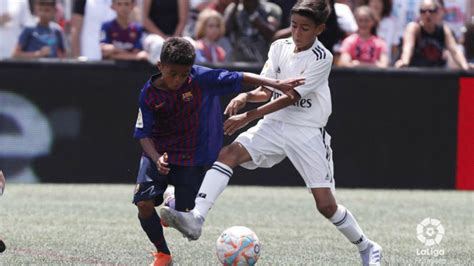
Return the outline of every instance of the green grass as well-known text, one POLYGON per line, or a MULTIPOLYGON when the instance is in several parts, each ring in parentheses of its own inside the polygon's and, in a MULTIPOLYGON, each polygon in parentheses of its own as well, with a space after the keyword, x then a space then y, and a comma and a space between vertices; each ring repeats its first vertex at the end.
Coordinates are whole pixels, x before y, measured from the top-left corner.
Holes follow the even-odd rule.
MULTIPOLYGON (((142 230, 136 217, 136 208, 131 202, 134 185, 31 185, 9 184, 0 202, 0 237, 6 242, 7 250, 0 255, 0 265, 39 264, 94 264, 147 265, 152 261, 150 254, 153 247, 142 230)), ((208 216, 200 241, 189 242, 172 229, 166 229, 165 233, 175 261, 175 265, 217 265, 218 261, 214 253, 215 242, 221 231, 232 225, 244 225, 254 230, 263 244, 263 250, 258 265, 359 265, 359 258, 355 248, 335 229, 333 225, 317 213, 311 194, 304 188, 244 187, 231 186, 224 193, 208 216)), ((474 193, 453 191, 386 190, 339 189, 336 196, 339 202, 351 210, 368 236, 384 247, 384 264, 397 265, 445 264, 452 265, 472 265, 474 258, 474 193), (442 243, 434 248, 444 250, 444 256, 421 256, 416 253, 425 247, 416 237, 416 226, 426 217, 438 218, 446 230, 442 243)))

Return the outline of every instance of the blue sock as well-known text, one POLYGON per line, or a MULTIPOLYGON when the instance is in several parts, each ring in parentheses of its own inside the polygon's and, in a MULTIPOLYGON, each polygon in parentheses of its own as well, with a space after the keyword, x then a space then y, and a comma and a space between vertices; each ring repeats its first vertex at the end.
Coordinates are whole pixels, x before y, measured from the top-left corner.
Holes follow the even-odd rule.
POLYGON ((170 250, 168 248, 166 241, 164 237, 163 230, 161 223, 161 221, 158 215, 155 210, 154 210, 152 215, 148 218, 147 219, 143 219, 139 217, 140 223, 143 229, 146 233, 149 239, 155 246, 157 250, 157 251, 162 252, 168 254, 170 254, 170 250))

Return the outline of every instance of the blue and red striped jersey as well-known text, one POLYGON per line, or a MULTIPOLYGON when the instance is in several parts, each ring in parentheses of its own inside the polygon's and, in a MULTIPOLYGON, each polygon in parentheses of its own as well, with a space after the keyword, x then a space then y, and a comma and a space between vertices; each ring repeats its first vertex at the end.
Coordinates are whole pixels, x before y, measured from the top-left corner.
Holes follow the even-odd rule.
POLYGON ((103 23, 101 31, 101 43, 113 44, 117 48, 131 52, 136 49, 139 50, 143 50, 142 43, 143 32, 143 28, 140 24, 133 22, 129 24, 127 28, 122 28, 118 23, 116 19, 103 23))
POLYGON ((221 69, 212 69, 194 65, 186 82, 177 91, 170 91, 158 88, 153 85, 153 81, 160 77, 161 73, 155 74, 150 78, 141 91, 139 98, 139 114, 135 128, 134 137, 138 139, 145 138, 151 138, 157 151, 161 154, 168 152, 168 163, 183 166, 203 166, 210 165, 216 160, 223 142, 223 118, 219 96, 240 92, 243 76, 242 72, 233 72, 221 69))

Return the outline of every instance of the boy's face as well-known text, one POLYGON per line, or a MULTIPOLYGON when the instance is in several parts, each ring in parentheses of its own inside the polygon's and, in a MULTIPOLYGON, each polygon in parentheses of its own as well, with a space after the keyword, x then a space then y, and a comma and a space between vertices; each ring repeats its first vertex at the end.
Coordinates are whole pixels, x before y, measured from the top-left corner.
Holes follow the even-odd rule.
POLYGON ((37 4, 35 7, 35 12, 41 22, 49 22, 53 20, 54 18, 56 9, 55 6, 46 4, 37 4))
POLYGON ((170 64, 166 64, 160 62, 159 61, 157 65, 162 74, 163 86, 164 87, 170 90, 175 91, 179 89, 189 77, 191 71, 192 65, 187 66, 187 65, 170 64))
POLYGON ((295 44, 298 50, 304 50, 310 48, 314 42, 316 38, 325 28, 325 24, 316 25, 314 21, 307 17, 296 14, 291 14, 291 27, 292 37, 295 44))
POLYGON ((133 11, 134 5, 134 1, 132 0, 114 0, 112 4, 112 9, 117 12, 117 16, 126 17, 128 17, 131 13, 133 11))

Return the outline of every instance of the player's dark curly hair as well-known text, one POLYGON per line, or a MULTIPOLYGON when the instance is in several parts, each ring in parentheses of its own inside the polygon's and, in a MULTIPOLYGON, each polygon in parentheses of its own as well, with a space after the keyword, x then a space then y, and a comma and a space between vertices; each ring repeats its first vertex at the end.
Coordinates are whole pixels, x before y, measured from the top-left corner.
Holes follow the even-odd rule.
POLYGON ((195 61, 196 53, 195 55, 195 50, 192 44, 187 40, 183 38, 177 37, 171 37, 164 42, 161 53, 160 58, 161 63, 167 64, 188 65, 193 65, 195 61))
POLYGON ((316 25, 320 25, 326 23, 327 20, 331 12, 331 8, 327 0, 299 0, 293 7, 291 10, 291 14, 297 14, 312 19, 316 25))

